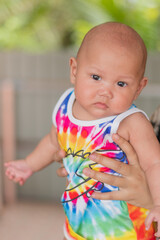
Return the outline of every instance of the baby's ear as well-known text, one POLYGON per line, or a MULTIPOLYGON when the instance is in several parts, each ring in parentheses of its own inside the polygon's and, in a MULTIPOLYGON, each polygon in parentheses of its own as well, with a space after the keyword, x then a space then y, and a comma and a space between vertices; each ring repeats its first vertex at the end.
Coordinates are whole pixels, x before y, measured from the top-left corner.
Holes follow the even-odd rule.
POLYGON ((143 89, 147 84, 148 82, 148 78, 144 77, 143 77, 140 82, 139 85, 139 86, 136 93, 134 100, 138 99, 137 98, 140 94, 143 89))
POLYGON ((77 69, 77 62, 75 58, 73 57, 71 57, 70 60, 70 82, 73 84, 75 84, 77 69))

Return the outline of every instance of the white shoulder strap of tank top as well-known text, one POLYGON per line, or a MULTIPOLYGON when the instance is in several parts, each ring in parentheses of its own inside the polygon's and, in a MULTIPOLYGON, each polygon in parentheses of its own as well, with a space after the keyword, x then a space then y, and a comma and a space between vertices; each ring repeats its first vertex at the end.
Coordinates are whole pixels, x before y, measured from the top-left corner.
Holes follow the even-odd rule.
POLYGON ((118 115, 115 119, 112 126, 111 133, 112 134, 117 132, 119 125, 123 119, 124 119, 130 115, 135 113, 140 112, 145 115, 145 117, 149 120, 148 116, 147 115, 144 111, 141 110, 136 107, 133 107, 124 112, 118 115))
POLYGON ((56 127, 56 115, 58 110, 60 106, 64 100, 70 93, 71 92, 73 91, 73 88, 70 88, 66 90, 61 96, 55 106, 52 113, 52 122, 56 127))

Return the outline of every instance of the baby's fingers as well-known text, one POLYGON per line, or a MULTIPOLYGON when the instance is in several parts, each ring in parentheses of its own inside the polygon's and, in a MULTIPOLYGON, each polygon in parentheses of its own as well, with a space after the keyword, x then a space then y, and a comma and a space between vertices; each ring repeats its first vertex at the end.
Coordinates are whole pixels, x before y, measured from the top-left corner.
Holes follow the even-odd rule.
POLYGON ((15 182, 16 183, 20 183, 18 184, 22 186, 24 183, 25 182, 23 178, 19 177, 15 177, 11 180, 15 182))
POLYGON ((11 167, 15 165, 15 161, 11 161, 9 162, 5 162, 4 165, 6 167, 11 167))
POLYGON ((14 174, 11 168, 7 168, 6 172, 5 173, 6 176, 11 180, 14 178, 14 174))
POLYGON ((25 182, 24 179, 21 178, 19 181, 19 185, 22 186, 24 183, 25 182))
POLYGON ((22 178, 18 175, 12 167, 8 167, 5 173, 5 174, 9 179, 10 180, 11 180, 17 183, 17 182, 21 183, 20 182, 22 178))

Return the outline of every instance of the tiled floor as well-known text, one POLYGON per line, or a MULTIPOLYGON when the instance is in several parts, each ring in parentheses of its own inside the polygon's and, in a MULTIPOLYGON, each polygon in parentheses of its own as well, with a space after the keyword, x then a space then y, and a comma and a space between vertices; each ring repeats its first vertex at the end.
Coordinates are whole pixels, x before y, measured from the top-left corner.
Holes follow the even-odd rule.
POLYGON ((63 230, 64 215, 63 210, 60 204, 43 203, 37 202, 21 202, 23 201, 10 205, 5 205, 0 215, 0 240, 58 240, 63 240, 63 233, 62 228, 63 230))

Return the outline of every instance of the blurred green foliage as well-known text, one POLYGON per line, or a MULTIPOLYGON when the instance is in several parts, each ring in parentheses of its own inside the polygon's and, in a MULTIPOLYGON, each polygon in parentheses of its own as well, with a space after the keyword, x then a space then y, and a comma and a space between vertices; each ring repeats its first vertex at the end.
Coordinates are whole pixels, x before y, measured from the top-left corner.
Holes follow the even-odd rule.
POLYGON ((108 21, 118 21, 129 25, 135 29, 143 38, 149 50, 156 51, 160 51, 160 0, 82 0, 6 0, 0 0, 0 49, 21 49, 32 52, 41 52, 48 51, 55 49, 70 47, 79 45, 86 32, 92 27, 98 24, 108 21))

